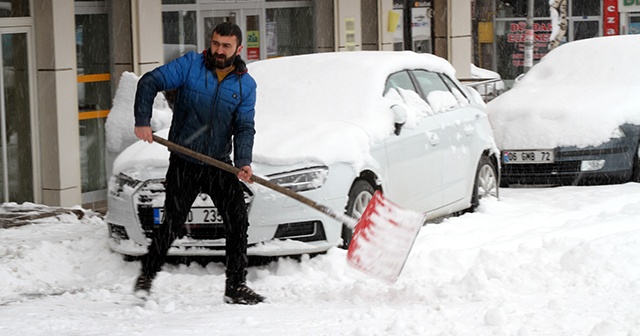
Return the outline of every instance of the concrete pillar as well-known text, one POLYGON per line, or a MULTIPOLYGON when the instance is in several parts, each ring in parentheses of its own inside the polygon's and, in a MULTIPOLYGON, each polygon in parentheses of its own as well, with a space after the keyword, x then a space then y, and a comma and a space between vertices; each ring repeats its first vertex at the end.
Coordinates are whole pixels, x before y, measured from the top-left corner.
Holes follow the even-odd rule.
POLYGON ((81 205, 81 178, 78 110, 77 83, 74 6, 74 0, 33 0, 36 43, 36 56, 39 128, 42 204, 56 206, 68 206, 81 205))
POLYGON ((134 68, 133 63, 132 38, 132 31, 131 0, 110 0, 109 10, 110 26, 110 45, 112 49, 112 94, 116 92, 122 72, 132 72, 134 68))
POLYGON ((470 78, 470 65, 472 61, 471 16, 471 5, 470 0, 434 0, 433 4, 434 8, 434 54, 448 60, 456 68, 456 78, 470 78))
POLYGON ((380 16, 378 12, 379 8, 379 0, 361 0, 361 19, 362 23, 361 28, 362 50, 380 50, 380 39, 381 35, 379 27, 381 23, 380 16))
POLYGON ((434 34, 433 38, 434 44, 434 54, 443 58, 448 59, 448 14, 448 0, 434 0, 432 4, 434 13, 433 20, 433 30, 434 34))
POLYGON ((315 43, 314 53, 331 52, 335 51, 334 12, 334 0, 314 0, 314 27, 313 31, 315 43))
POLYGON ((338 51, 350 51, 361 50, 362 43, 361 18, 361 5, 360 1, 348 0, 334 0, 334 6, 335 16, 336 45, 335 49, 338 51))
POLYGON ((164 63, 163 55, 162 12, 162 4, 161 0, 131 0, 132 41, 132 51, 134 72, 139 75, 154 69, 164 63))
POLYGON ((378 0, 379 16, 379 39, 380 43, 379 50, 390 51, 394 51, 394 32, 389 30, 389 22, 390 16, 393 9, 393 0, 378 0))
POLYGON ((470 65, 472 62, 472 50, 471 21, 471 4, 470 0, 449 0, 449 22, 450 32, 448 41, 449 45, 448 50, 449 60, 456 70, 456 74, 457 78, 471 78, 470 65))

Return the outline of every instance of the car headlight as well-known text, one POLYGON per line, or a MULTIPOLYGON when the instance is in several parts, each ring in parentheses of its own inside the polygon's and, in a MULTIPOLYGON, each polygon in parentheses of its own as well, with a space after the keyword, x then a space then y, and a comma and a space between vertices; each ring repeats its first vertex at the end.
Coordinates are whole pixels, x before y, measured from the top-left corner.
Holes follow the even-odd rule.
POLYGON ((291 190, 295 192, 299 192, 309 190, 320 188, 325 182, 328 175, 328 167, 324 166, 317 167, 313 167, 269 176, 269 181, 291 190))
POLYGON ((622 129, 619 127, 617 127, 612 133, 611 138, 614 139, 618 138, 622 138, 626 136, 622 129))
POLYGON ((131 188, 135 189, 141 182, 124 174, 122 173, 111 177, 108 188, 110 194, 119 197, 124 190, 125 186, 131 188))
POLYGON ((127 186, 132 188, 136 188, 136 186, 141 182, 137 180, 122 173, 121 173, 116 176, 116 183, 121 189, 123 186, 127 186))

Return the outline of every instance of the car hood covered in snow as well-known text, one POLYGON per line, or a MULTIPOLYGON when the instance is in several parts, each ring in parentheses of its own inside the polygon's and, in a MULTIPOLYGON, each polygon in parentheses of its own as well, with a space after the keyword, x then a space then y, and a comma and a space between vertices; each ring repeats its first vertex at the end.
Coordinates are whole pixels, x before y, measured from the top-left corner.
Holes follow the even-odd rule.
MULTIPOLYGON (((382 96, 388 74, 405 69, 421 68, 444 73, 455 79, 454 69, 447 61, 436 56, 409 52, 351 52, 347 53, 325 53, 286 57, 249 63, 249 72, 258 82, 256 112, 256 131, 253 161, 260 166, 281 166, 285 169, 293 164, 307 163, 311 165, 341 163, 352 165, 356 169, 366 164, 370 158, 370 147, 393 133, 394 127, 393 115, 390 108, 393 104, 401 103, 399 94, 382 96)), ((130 169, 143 170, 149 167, 168 166, 168 152, 162 145, 137 142, 122 152, 114 163, 113 170, 114 174, 130 169)), ((427 104, 410 100, 404 102, 408 113, 406 127, 413 128, 419 118, 432 112, 427 104)), ((127 121, 121 125, 133 130, 132 104, 118 104, 129 108, 110 112, 109 118, 117 118, 121 114, 127 121)), ((166 138, 167 131, 159 131, 158 135, 166 138)), ((130 76, 123 76, 121 81, 132 80, 130 76)), ((126 98, 133 100, 133 96, 126 98)))
POLYGON ((618 126, 625 123, 640 124, 640 65, 637 61, 637 55, 640 55, 640 36, 630 35, 588 39, 567 43, 547 54, 540 63, 535 65, 514 88, 493 100, 487 105, 497 145, 503 149, 520 149, 553 148, 560 146, 596 146, 608 141, 618 126))

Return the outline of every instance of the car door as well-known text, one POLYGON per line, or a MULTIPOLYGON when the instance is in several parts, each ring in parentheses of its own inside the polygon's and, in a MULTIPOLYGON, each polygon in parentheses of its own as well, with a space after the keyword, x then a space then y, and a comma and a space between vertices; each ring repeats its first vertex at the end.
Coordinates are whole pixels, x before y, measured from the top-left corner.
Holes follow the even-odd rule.
MULTIPOLYGON (((385 145, 387 156, 387 170, 385 194, 401 206, 418 211, 426 212, 440 207, 442 203, 442 170, 439 163, 440 159, 439 126, 435 119, 431 116, 420 119, 414 128, 403 127, 399 135, 393 135, 385 140, 385 145)), ((401 92, 408 90, 418 95, 414 82, 407 71, 401 71, 390 76, 387 82, 387 90, 395 89, 401 92)), ((405 91, 405 95, 409 94, 405 91)))
POLYGON ((479 119, 481 111, 471 105, 468 99, 454 81, 450 79, 447 75, 424 71, 413 71, 428 102, 432 91, 446 91, 450 93, 450 103, 437 114, 438 121, 441 129, 441 140, 442 153, 441 162, 444 169, 443 178, 443 204, 447 205, 455 202, 465 197, 471 179, 475 178, 476 166, 476 157, 473 152, 473 135, 475 131, 475 122, 479 119))

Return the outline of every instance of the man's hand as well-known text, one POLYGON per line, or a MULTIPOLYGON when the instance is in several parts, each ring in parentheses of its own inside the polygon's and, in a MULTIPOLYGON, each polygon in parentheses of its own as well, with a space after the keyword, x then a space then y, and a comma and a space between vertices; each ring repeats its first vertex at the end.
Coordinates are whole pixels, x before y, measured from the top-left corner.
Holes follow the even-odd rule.
POLYGON ((152 130, 150 126, 136 126, 134 130, 136 137, 146 142, 151 143, 153 142, 152 131, 152 130))
POLYGON ((243 181, 248 183, 252 183, 251 179, 252 175, 253 175, 251 166, 249 166, 248 165, 240 168, 240 170, 237 175, 239 179, 243 181))

